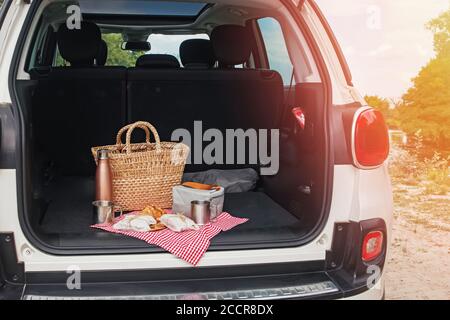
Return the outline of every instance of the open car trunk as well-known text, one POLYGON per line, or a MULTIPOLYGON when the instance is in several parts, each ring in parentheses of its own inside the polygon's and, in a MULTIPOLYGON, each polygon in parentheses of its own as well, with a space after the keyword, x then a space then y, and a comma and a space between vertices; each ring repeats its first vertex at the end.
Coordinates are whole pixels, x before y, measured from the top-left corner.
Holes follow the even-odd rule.
MULTIPOLYGON (((162 252, 160 248, 135 239, 90 228, 93 223, 92 203, 95 193, 95 164, 87 145, 82 149, 76 143, 64 145, 64 141, 82 141, 87 136, 70 130, 70 123, 64 121, 65 117, 50 107, 50 113, 35 116, 36 112, 48 111, 50 103, 61 105, 45 92, 45 101, 38 100, 42 80, 17 82, 24 101, 33 116, 32 126, 34 130, 28 141, 29 156, 27 160, 32 169, 25 178, 29 179, 26 215, 34 234, 54 252, 65 254, 80 252, 100 253, 105 252, 162 252), (79 157, 78 153, 87 159, 74 161, 68 157, 79 157)), ((327 193, 323 183, 326 167, 321 135, 315 135, 311 128, 323 128, 318 116, 322 107, 322 86, 318 84, 300 84, 294 90, 297 101, 301 101, 309 120, 304 130, 298 130, 296 120, 290 114, 279 123, 280 136, 279 167, 274 175, 260 176, 255 188, 245 192, 225 193, 224 211, 237 217, 248 218, 249 221, 215 237, 209 250, 222 250, 294 246, 310 241, 326 213, 323 206, 327 193)), ((233 166, 221 165, 192 165, 186 165, 186 172, 199 172, 211 169, 232 170, 248 167, 248 165, 233 166)), ((185 117, 177 118, 164 107, 165 101, 153 104, 161 111, 159 115, 176 121, 185 117)), ((91 143, 95 145, 113 144, 114 135, 112 130, 110 139, 91 143)), ((198 105, 196 101, 183 100, 183 104, 198 105)), ((170 140, 162 129, 162 140, 170 140)), ((84 130, 90 130, 89 136, 97 133, 84 126, 84 130)), ((253 166, 258 173, 261 165, 253 166)), ((84 123, 90 121, 86 113, 84 123)), ((59 90, 52 85, 51 92, 59 90)), ((138 134, 135 140, 144 138, 138 134)), ((46 89, 49 83, 44 79, 46 89)), ((152 121, 157 128, 159 123, 152 121)))
MULTIPOLYGON (((161 251, 141 241, 93 229, 93 212, 95 163, 91 154, 91 147, 114 144, 118 129, 137 121, 148 121, 157 128, 161 141, 183 141, 191 146, 191 163, 186 166, 185 172, 203 172, 211 169, 228 170, 252 169, 261 174, 254 188, 241 192, 225 194, 224 210, 234 216, 246 218, 250 221, 217 236, 212 243, 210 250, 220 250, 298 246, 314 240, 326 220, 330 186, 328 179, 331 167, 326 144, 326 102, 324 85, 308 74, 294 82, 295 69, 287 75, 291 82, 286 84, 281 74, 254 58, 255 52, 262 49, 256 43, 256 20, 236 25, 217 26, 209 35, 210 39, 187 39, 180 47, 180 63, 174 55, 148 54, 141 56, 133 67, 105 66, 108 49, 100 45, 102 30, 92 21, 84 19, 76 35, 63 24, 56 28, 51 24, 41 30, 40 60, 27 70, 31 80, 16 80, 15 87, 24 123, 24 171, 22 177, 22 210, 25 234, 38 239, 40 248, 56 254, 144 252, 161 251), (213 143, 212 132, 224 138, 220 147, 211 153, 212 161, 203 158, 204 150, 213 143), (229 137, 229 129, 244 134, 245 147, 239 149, 233 136, 229 137), (60 52, 67 63, 55 66, 55 52, 60 52), (293 115, 292 109, 300 105, 304 120, 293 115)), ((133 141, 143 142, 142 132, 133 135, 133 141)))

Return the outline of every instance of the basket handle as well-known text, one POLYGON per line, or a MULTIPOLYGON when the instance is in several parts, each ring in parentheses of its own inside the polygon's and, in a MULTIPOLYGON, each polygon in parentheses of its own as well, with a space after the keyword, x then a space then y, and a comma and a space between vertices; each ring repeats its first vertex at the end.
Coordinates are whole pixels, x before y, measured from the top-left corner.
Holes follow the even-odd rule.
POLYGON ((157 152, 161 152, 161 144, 159 135, 155 127, 149 123, 147 122, 140 121, 131 125, 127 132, 126 137, 126 151, 128 155, 132 152, 131 147, 131 136, 134 129, 138 128, 142 128, 144 127, 150 130, 154 136, 155 140, 155 143, 157 152))
MULTIPOLYGON (((116 137, 116 145, 123 145, 122 141, 122 137, 125 132, 128 131, 133 124, 130 124, 120 129, 116 137)), ((150 143, 150 132, 148 128, 149 127, 143 126, 138 126, 145 131, 146 135, 146 143, 150 143)))

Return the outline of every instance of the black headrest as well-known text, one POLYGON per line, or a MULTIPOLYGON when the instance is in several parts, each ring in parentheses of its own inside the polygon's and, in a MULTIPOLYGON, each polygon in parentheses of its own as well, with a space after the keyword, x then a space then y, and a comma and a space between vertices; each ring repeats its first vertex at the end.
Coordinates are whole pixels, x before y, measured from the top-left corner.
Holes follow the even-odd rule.
POLYGON ((95 60, 96 60, 96 65, 99 66, 104 66, 106 63, 108 55, 108 48, 107 43, 103 40, 101 40, 98 53, 95 60))
POLYGON ((245 27, 234 25, 223 25, 215 28, 211 34, 211 38, 212 44, 216 58, 222 66, 233 66, 242 64, 249 59, 251 52, 251 35, 245 27))
POLYGON ((57 36, 58 47, 61 55, 64 59, 70 62, 72 66, 92 66, 97 55, 98 54, 101 41, 101 32, 98 26, 94 23, 83 21, 80 29, 69 30, 64 22, 60 27, 57 36))
POLYGON ((171 55, 161 54, 148 54, 141 56, 137 59, 136 63, 136 67, 147 68, 161 69, 168 68, 179 68, 180 64, 176 57, 171 55))
POLYGON ((180 55, 181 61, 185 68, 212 68, 215 64, 217 60, 216 60, 212 46, 211 41, 206 39, 190 39, 183 42, 180 46, 180 55))

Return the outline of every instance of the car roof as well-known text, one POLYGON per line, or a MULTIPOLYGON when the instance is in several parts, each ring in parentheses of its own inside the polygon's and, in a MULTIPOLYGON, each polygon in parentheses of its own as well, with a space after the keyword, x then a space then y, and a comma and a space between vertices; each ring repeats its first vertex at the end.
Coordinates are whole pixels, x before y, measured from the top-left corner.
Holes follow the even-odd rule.
POLYGON ((149 35, 154 33, 163 34, 188 34, 209 33, 217 26, 223 24, 229 24, 244 25, 247 20, 265 15, 269 15, 275 11, 273 9, 281 5, 278 0, 249 0, 244 2, 240 0, 192 0, 172 1, 128 0, 53 0, 45 11, 46 19, 57 28, 58 25, 64 22, 67 16, 67 6, 72 5, 79 5, 84 20, 96 23, 101 29, 103 33, 122 33, 125 39, 132 39, 137 41, 147 39, 149 35))

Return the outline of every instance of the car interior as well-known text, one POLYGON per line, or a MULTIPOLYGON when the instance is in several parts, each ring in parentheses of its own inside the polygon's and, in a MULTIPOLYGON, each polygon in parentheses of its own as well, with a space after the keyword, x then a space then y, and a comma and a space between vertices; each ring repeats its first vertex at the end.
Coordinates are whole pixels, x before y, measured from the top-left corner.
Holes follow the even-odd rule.
MULTIPOLYGON (((324 209, 326 163, 324 138, 325 126, 325 102, 323 85, 304 36, 295 31, 278 1, 253 0, 246 2, 232 0, 199 2, 195 1, 83 0, 75 1, 57 0, 46 2, 38 12, 28 47, 24 47, 22 75, 15 84, 25 121, 25 159, 30 168, 23 178, 25 194, 24 214, 32 230, 47 246, 64 250, 90 250, 94 252, 117 250, 137 252, 162 252, 158 249, 138 240, 92 229, 92 204, 95 186, 95 163, 91 153, 91 147, 114 144, 119 128, 136 121, 148 121, 156 127, 162 141, 171 141, 174 129, 183 128, 193 133, 195 121, 202 121, 203 131, 213 128, 225 133, 226 129, 253 129, 280 130, 279 171, 273 176, 260 175, 255 187, 248 191, 225 194, 225 211, 235 216, 249 218, 249 222, 215 238, 211 246, 213 250, 294 246, 311 235, 326 214, 324 209), (69 6, 81 7, 81 29, 70 29, 67 22, 69 6), (304 128, 300 127, 292 112, 295 107, 301 107, 306 119, 304 128)), ((185 173, 202 172, 212 169, 227 170, 253 169, 258 173, 266 164, 221 164, 186 164, 185 173)), ((141 141, 143 137, 138 131, 132 141, 141 141)))

